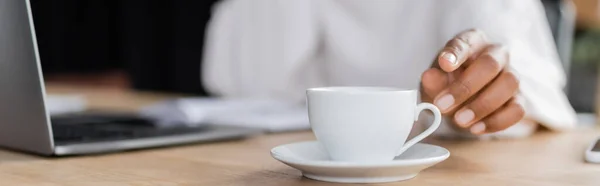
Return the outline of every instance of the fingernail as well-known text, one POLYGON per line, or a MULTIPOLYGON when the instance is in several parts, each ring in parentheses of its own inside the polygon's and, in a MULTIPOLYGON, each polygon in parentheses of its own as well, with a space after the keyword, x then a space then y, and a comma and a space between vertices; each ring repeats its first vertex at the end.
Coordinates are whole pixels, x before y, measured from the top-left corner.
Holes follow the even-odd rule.
POLYGON ((454 65, 455 64, 457 63, 457 58, 453 53, 447 52, 443 52, 441 56, 444 60, 445 59, 454 65))
POLYGON ((473 111, 469 109, 465 109, 465 110, 458 112, 455 116, 456 121, 458 125, 464 126, 468 124, 468 123, 474 119, 474 113, 473 111))
POLYGON ((448 109, 450 107, 454 104, 455 101, 453 96, 451 94, 447 94, 443 96, 436 100, 434 104, 440 108, 438 109, 444 110, 448 109))
POLYGON ((485 124, 483 122, 479 122, 475 124, 471 127, 471 130, 470 128, 471 133, 476 134, 480 134, 484 132, 486 128, 485 124))

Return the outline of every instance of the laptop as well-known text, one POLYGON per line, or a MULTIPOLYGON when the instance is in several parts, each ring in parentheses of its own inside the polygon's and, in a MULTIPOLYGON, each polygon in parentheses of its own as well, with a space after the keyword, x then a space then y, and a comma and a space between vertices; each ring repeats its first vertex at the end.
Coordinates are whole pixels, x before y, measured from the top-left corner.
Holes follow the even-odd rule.
POLYGON ((259 133, 256 129, 228 126, 202 125, 198 127, 190 127, 186 125, 178 125, 171 127, 158 127, 153 125, 152 121, 135 115, 97 113, 50 116, 45 104, 46 97, 30 4, 29 0, 1 0, 0 5, 0 147, 43 155, 54 156, 75 155, 111 152, 190 143, 242 138, 259 133))

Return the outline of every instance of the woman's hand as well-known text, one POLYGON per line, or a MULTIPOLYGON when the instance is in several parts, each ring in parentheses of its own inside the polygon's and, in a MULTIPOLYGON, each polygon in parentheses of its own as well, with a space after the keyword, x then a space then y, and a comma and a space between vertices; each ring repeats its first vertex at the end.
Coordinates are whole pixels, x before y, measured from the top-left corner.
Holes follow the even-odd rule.
POLYGON ((481 31, 473 29, 461 33, 449 41, 439 54, 437 60, 432 67, 423 73, 421 81, 422 97, 424 101, 433 102, 447 116, 453 120, 457 127, 468 130, 474 134, 482 134, 504 130, 520 121, 525 115, 523 107, 517 102, 516 95, 519 85, 519 78, 506 69, 509 62, 508 52, 503 46, 487 42, 485 34, 481 31))

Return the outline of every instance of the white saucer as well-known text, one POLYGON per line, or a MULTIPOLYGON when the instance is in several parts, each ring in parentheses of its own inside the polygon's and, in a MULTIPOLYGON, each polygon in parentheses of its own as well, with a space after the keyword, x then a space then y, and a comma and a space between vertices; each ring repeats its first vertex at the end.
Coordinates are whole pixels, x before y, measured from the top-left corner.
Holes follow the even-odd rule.
POLYGON ((330 160, 324 148, 316 141, 308 141, 283 145, 276 147, 271 150, 271 155, 276 159, 290 166, 300 170, 305 177, 321 181, 347 183, 374 183, 391 182, 405 180, 413 178, 421 171, 448 158, 450 154, 448 150, 442 147, 433 145, 420 143, 415 145, 399 156, 392 161, 387 162, 367 163, 341 162, 330 160))

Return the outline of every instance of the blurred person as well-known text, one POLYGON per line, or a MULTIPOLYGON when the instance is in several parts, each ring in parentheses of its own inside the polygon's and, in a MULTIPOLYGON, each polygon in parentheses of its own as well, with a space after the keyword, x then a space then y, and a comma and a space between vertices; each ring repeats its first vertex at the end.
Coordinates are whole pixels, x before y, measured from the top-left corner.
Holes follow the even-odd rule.
POLYGON ((434 0, 409 1, 391 0, 374 1, 354 0, 252 0, 225 0, 216 6, 207 31, 203 71, 203 83, 212 94, 227 97, 260 98, 274 98, 302 103, 306 88, 322 86, 387 86, 420 89, 422 101, 431 102, 438 106, 445 116, 444 123, 435 134, 443 136, 476 137, 484 138, 521 137, 532 135, 540 126, 557 131, 573 128, 576 123, 576 116, 562 89, 567 81, 559 59, 540 0, 493 0, 489 1, 467 0, 438 1, 434 0))

